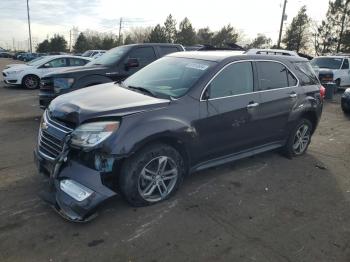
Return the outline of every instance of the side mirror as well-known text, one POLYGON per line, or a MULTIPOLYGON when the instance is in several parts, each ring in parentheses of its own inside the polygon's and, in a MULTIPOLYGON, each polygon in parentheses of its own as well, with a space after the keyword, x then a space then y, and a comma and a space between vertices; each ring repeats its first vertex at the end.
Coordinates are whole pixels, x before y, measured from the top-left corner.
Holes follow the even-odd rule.
POLYGON ((139 62, 137 58, 129 58, 126 63, 125 66, 126 69, 139 67, 139 62))
POLYGON ((47 63, 43 65, 43 68, 50 68, 50 64, 48 63, 47 63))

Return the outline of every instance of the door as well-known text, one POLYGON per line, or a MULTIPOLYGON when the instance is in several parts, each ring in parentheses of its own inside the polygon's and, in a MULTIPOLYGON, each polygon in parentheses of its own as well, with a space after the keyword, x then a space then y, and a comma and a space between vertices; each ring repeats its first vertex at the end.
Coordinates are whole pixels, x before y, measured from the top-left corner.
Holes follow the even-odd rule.
POLYGON ((349 65, 349 61, 346 57, 343 61, 343 62, 340 72, 341 70, 341 86, 345 86, 350 85, 350 74, 349 65))
POLYGON ((68 66, 66 58, 57 58, 50 61, 45 63, 45 64, 38 68, 40 78, 47 74, 51 72, 56 71, 60 68, 63 68, 68 66))
POLYGON ((263 144, 268 144, 282 139, 285 135, 289 116, 298 99, 303 93, 302 87, 298 86, 298 82, 295 76, 286 66, 279 62, 275 61, 257 61, 256 63, 258 72, 259 86, 259 92, 261 96, 261 103, 259 107, 260 126, 258 130, 263 139, 263 144))
POLYGON ((196 124, 199 136, 198 151, 202 153, 198 160, 203 161, 235 153, 244 150, 253 146, 259 139, 255 134, 258 127, 258 121, 255 116, 256 116, 260 101, 259 94, 254 92, 254 76, 252 62, 248 61, 241 61, 232 63, 223 68, 212 80, 203 93, 200 103, 200 119, 196 124))

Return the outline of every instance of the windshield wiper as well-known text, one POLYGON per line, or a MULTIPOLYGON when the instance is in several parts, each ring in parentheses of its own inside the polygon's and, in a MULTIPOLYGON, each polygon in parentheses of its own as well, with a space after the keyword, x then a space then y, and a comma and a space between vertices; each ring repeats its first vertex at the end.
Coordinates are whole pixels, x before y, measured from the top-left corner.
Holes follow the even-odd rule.
POLYGON ((123 85, 130 89, 142 91, 140 92, 145 93, 154 97, 157 97, 154 92, 151 91, 147 89, 142 87, 132 86, 126 86, 125 84, 123 85))

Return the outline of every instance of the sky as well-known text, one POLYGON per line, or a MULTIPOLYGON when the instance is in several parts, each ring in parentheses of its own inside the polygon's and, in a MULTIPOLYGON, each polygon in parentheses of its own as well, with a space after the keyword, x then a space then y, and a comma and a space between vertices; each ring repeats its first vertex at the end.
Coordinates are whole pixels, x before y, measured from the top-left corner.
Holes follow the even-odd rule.
MULTIPOLYGON (((123 31, 127 31, 129 27, 151 26, 164 23, 167 16, 171 13, 178 23, 185 17, 188 17, 196 29, 208 26, 214 31, 229 23, 242 33, 244 42, 252 39, 259 33, 265 34, 275 42, 277 41, 283 4, 283 0, 217 0, 213 1, 181 0, 174 1, 156 0, 131 0, 127 1, 107 0, 29 0, 31 20, 32 36, 34 45, 56 33, 63 34, 68 42, 69 38, 69 31, 74 26, 78 27, 79 31, 83 31, 87 29, 108 33, 118 33, 119 19, 123 18, 123 31)), ((28 30, 26 0, 0 0, 0 46, 6 48, 28 48, 28 30)), ((325 17, 328 6, 328 0, 288 0, 286 10, 287 18, 286 25, 288 25, 297 13, 301 6, 306 5, 308 15, 318 23, 325 17)))

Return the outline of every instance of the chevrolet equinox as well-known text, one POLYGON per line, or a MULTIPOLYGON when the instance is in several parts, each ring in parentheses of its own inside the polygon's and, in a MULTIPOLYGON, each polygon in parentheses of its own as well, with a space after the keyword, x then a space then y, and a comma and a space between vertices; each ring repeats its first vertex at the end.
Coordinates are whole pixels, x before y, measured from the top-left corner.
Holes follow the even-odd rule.
POLYGON ((262 55, 252 55, 231 51, 217 51, 199 52, 174 52, 150 64, 123 81, 108 83, 79 90, 60 96, 52 101, 42 118, 38 138, 38 144, 34 152, 39 171, 49 176, 49 190, 41 195, 48 202, 64 217, 73 221, 86 221, 93 218, 98 205, 119 193, 133 206, 144 206, 162 201, 174 194, 181 184, 186 174, 278 148, 289 158, 305 154, 321 115, 324 91, 307 60, 296 56, 262 55))

